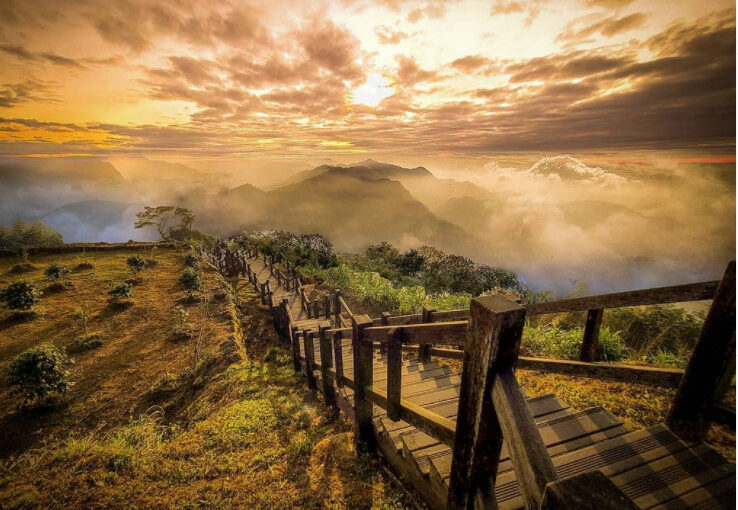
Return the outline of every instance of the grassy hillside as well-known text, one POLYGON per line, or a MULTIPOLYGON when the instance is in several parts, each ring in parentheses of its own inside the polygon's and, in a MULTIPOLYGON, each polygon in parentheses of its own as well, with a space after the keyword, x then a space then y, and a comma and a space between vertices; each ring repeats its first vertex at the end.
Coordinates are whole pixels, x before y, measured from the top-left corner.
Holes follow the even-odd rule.
MULTIPOLYGON (((70 378, 75 384, 61 406, 40 411, 17 411, 5 384, 0 395, 1 415, 0 508, 130 508, 132 503, 141 508, 406 508, 406 503, 374 463, 358 458, 353 449, 349 423, 324 408, 290 367, 289 352, 276 337, 271 318, 252 291, 240 284, 234 289, 211 268, 200 264, 205 285, 199 302, 187 304, 177 279, 182 270, 184 250, 158 250, 156 266, 145 271, 134 289, 133 306, 114 310, 106 302, 108 285, 130 277, 125 261, 132 251, 92 252, 85 258, 95 268, 71 273, 71 287, 56 293, 47 293, 37 307, 40 317, 25 323, 14 322, 9 311, 0 311, 0 369, 3 373, 13 355, 42 341, 66 347, 83 332, 74 312, 85 303, 90 309, 89 333, 100 333, 103 346, 75 356, 70 378), (173 309, 184 301, 194 335, 189 340, 173 336, 173 309)), ((22 274, 9 272, 17 260, 5 259, 0 262, 0 288, 21 278, 45 285, 41 271, 54 260, 73 268, 84 259, 78 254, 31 257, 36 270, 22 274)))

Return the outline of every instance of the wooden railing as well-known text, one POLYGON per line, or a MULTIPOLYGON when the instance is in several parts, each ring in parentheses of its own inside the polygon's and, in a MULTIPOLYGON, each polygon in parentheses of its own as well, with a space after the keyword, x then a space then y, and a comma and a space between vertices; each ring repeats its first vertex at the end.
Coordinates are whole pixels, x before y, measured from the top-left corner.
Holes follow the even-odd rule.
MULTIPOLYGON (((425 308, 421 314, 395 316, 385 313, 378 319, 352 313, 338 291, 324 302, 324 320, 317 328, 300 331, 285 298, 273 308, 278 329, 291 342, 295 370, 304 372, 310 389, 318 388, 317 370, 326 404, 337 407, 337 387, 346 386, 353 389, 353 421, 357 451, 376 453, 372 405, 384 408, 391 420, 403 420, 453 448, 447 508, 460 509, 494 504, 494 482, 504 437, 527 508, 572 508, 577 505, 565 488, 572 480, 559 481, 515 375, 515 369, 523 364, 519 353, 526 315, 530 315, 712 299, 712 304, 691 360, 681 380, 668 422, 674 431, 689 440, 703 439, 710 421, 716 416, 715 399, 721 396, 735 369, 735 263, 731 261, 721 281, 667 287, 533 304, 524 306, 497 294, 473 299, 469 310, 437 311, 425 308), (456 423, 402 398, 402 350, 416 349, 421 356, 444 355, 463 359, 456 423), (387 390, 373 387, 374 351, 378 346, 387 351, 387 390), (351 337, 354 371, 351 377, 344 373, 342 339, 351 337), (320 366, 314 360, 316 336, 321 359, 320 366), (342 315, 347 315, 352 327, 343 327, 342 315)), ((588 485, 598 488, 592 496, 599 506, 628 499, 601 473, 581 474, 579 486, 588 485)), ((601 313, 589 312, 587 329, 595 340, 601 313)), ((590 367, 599 364, 583 362, 564 362, 590 367)), ((307 300, 301 284, 296 288, 301 298, 307 300)), ((622 371, 643 370, 635 367, 621 367, 622 371)), ((252 275, 251 267, 246 263, 246 275, 252 275)), ((268 267, 274 260, 264 259, 268 267)), ((307 316, 317 316, 315 309, 307 316)))

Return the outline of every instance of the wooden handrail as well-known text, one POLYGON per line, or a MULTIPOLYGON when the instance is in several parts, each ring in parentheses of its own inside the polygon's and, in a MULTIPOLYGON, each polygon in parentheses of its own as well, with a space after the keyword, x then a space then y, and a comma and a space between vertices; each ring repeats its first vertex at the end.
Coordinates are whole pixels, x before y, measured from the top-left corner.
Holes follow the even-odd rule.
POLYGON ((713 299, 720 280, 646 289, 560 300, 556 301, 533 303, 525 305, 529 315, 533 315, 601 309, 698 301, 713 299))
MULTIPOLYGON (((468 321, 457 321, 455 322, 416 324, 401 327, 407 333, 405 343, 412 343, 424 345, 464 345, 468 321)), ((374 341, 382 343, 387 343, 388 339, 388 334, 398 326, 373 326, 366 328, 365 332, 364 341, 374 341)))
POLYGON ((497 372, 492 388, 492 400, 499 425, 507 445, 521 493, 526 503, 526 508, 539 508, 547 484, 558 479, 552 462, 528 407, 525 395, 519 386, 511 367, 497 372))

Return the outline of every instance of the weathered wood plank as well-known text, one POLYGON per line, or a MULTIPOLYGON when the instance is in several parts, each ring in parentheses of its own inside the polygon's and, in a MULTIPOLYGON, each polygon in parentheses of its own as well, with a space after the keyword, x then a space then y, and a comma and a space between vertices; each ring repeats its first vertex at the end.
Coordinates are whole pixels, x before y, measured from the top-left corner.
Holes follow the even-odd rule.
POLYGON ((354 433, 357 451, 369 453, 375 452, 376 446, 372 419, 373 415, 372 404, 368 399, 366 389, 373 383, 373 345, 365 340, 365 331, 372 322, 368 316, 364 315, 353 316, 353 332, 352 337, 354 380, 354 433))
POLYGON ((387 363, 387 413, 390 419, 396 421, 400 419, 401 413, 402 373, 402 348, 403 336, 405 335, 404 328, 392 329, 388 336, 387 363))
POLYGON ((682 438, 688 440, 702 440, 706 437, 712 405, 728 368, 732 366, 735 354, 736 292, 735 286, 736 282, 735 261, 731 261, 719 285, 696 345, 678 389, 667 421, 670 427, 682 438))
POLYGON ((576 298, 547 302, 532 303, 525 306, 529 315, 534 315, 599 309, 674 303, 709 300, 713 298, 717 289, 719 281, 704 282, 647 289, 576 298))
POLYGON ((313 331, 308 329, 304 331, 303 335, 305 362, 305 372, 307 379, 308 387, 312 390, 318 389, 317 388, 314 372, 314 367, 315 363, 314 358, 314 351, 315 353, 313 337, 314 338, 313 331))
MULTIPOLYGON (((442 344, 443 345, 464 345, 467 326, 467 321, 458 321, 456 322, 417 324, 407 325, 402 328, 406 330, 407 336, 406 343, 414 343, 424 345, 442 344)), ((375 326, 366 328, 366 340, 386 343, 388 333, 395 326, 375 326)))
POLYGON ((538 508, 544 499, 544 492, 548 484, 557 480, 557 476, 538 429, 535 425, 524 396, 510 367, 497 372, 492 388, 492 399, 499 424, 506 442, 516 475, 528 508, 538 508))
POLYGON ((491 295, 473 299, 470 308, 470 318, 465 349, 457 419, 447 503, 449 509, 466 509, 479 493, 484 500, 492 498, 492 482, 496 475, 502 443, 502 432, 492 403, 491 392, 496 370, 511 368, 516 361, 525 315, 525 308, 501 296, 491 295))

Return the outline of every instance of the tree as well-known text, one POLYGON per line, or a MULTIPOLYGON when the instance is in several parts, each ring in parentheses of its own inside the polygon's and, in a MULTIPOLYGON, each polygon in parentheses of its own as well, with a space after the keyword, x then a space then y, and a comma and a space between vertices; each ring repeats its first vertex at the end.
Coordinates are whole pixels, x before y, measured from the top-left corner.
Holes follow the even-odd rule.
POLYGON ((27 223, 18 219, 11 227, 7 227, 0 225, 0 249, 21 250, 33 246, 55 246, 64 243, 62 235, 54 231, 39 221, 27 223))
POLYGON ((7 308, 18 310, 29 310, 33 305, 39 301, 42 294, 34 285, 25 281, 19 281, 10 285, 0 293, 0 301, 5 302, 7 308))
POLYGON ((137 213, 138 220, 134 223, 134 228, 154 227, 162 239, 169 239, 174 231, 183 231, 188 232, 192 230, 192 224, 194 223, 195 217, 191 210, 182 207, 166 206, 162 206, 152 207, 146 206, 143 211, 137 213))
POLYGON ((69 372, 67 368, 71 363, 63 351, 50 344, 43 344, 26 351, 15 357, 8 368, 8 381, 10 385, 15 387, 13 392, 22 396, 24 400, 24 405, 30 404, 35 400, 40 400, 52 393, 64 394, 71 384, 68 380, 69 372))
POLYGON ((152 207, 146 206, 143 211, 138 212, 136 215, 138 219, 134 224, 134 228, 154 227, 163 240, 169 236, 169 232, 172 227, 171 223, 175 208, 172 206, 162 206, 152 207))
POLYGON ((412 276, 419 272, 422 268, 426 260, 425 256, 415 249, 410 249, 400 255, 396 261, 396 266, 400 273, 406 276, 412 276))

